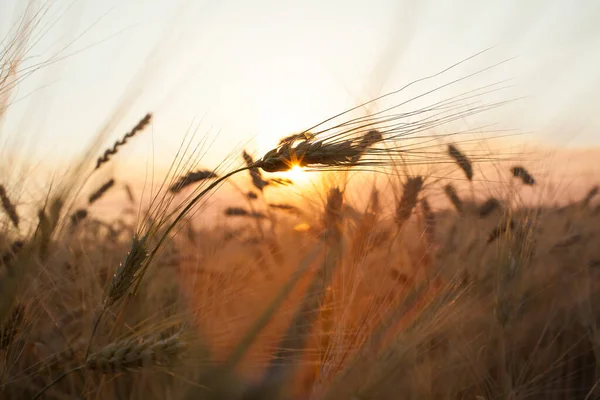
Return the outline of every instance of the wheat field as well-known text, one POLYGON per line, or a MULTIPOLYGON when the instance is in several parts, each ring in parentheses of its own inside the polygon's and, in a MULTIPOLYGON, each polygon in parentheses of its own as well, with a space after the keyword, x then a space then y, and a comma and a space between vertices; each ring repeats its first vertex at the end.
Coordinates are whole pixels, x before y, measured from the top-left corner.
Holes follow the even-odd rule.
MULTIPOLYGON (((545 182, 529 166, 529 159, 505 153, 483 152, 454 134, 434 142, 419 136, 453 121, 499 107, 501 103, 472 103, 486 97, 488 86, 406 112, 393 108, 357 117, 344 111, 332 125, 319 124, 301 133, 282 133, 280 143, 266 154, 252 154, 241 148, 215 168, 203 163, 192 141, 183 144, 169 171, 151 189, 146 181, 128 181, 109 168, 114 160, 152 127, 154 114, 147 113, 115 142, 108 145, 99 139, 46 190, 24 201, 25 178, 0 178, 0 399, 430 399, 600 399, 600 307, 600 276, 600 190, 594 184, 558 205, 546 200, 545 182), (310 185, 297 183, 290 169, 313 175, 310 185)), ((0 119, 10 110, 10 97, 20 79, 19 63, 25 59, 33 19, 23 25, 0 55, 0 119)))

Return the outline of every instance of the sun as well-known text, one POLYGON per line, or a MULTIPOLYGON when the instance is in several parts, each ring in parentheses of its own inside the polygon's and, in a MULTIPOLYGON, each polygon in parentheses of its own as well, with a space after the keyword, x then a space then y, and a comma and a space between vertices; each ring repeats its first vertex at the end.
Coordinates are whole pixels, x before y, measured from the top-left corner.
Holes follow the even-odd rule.
POLYGON ((299 184, 308 182, 310 173, 308 172, 302 167, 298 165, 293 165, 290 170, 278 173, 281 177, 291 179, 295 184, 299 184))

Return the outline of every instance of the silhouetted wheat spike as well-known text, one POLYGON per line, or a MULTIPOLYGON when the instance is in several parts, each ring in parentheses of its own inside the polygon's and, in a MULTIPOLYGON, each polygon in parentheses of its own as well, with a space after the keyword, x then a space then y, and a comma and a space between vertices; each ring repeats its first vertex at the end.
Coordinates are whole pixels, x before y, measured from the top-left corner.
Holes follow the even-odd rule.
POLYGON ((425 226, 425 234, 428 241, 431 244, 435 243, 435 222, 436 224, 435 216, 426 198, 423 198, 420 203, 421 203, 421 207, 423 211, 424 220, 425 226))
POLYGON ((600 187, 597 185, 595 185, 589 190, 582 202, 584 206, 585 205, 589 205, 592 200, 597 196, 600 191, 600 187))
POLYGON ((127 133, 124 136, 120 141, 118 140, 115 142, 112 148, 106 150, 102 156, 98 158, 97 163, 95 169, 101 168, 100 166, 109 161, 110 157, 118 152, 118 148, 126 144, 127 140, 131 138, 141 131, 150 123, 152 118, 152 114, 148 113, 127 133))
POLYGON ((297 207, 294 206, 289 204, 281 203, 271 203, 269 204, 268 204, 270 208, 288 211, 297 211, 297 207))
POLYGON ((17 213, 15 205, 11 202, 7 194, 5 187, 2 185, 0 185, 0 199, 3 208, 5 212, 15 227, 18 228, 19 224, 19 217, 17 213))
POLYGON ((200 171, 190 172, 184 176, 179 178, 177 182, 171 186, 169 190, 174 193, 178 193, 184 188, 194 183, 202 181, 209 179, 218 177, 218 175, 211 171, 207 170, 198 170, 200 171))
POLYGON ((456 162, 463 171, 470 182, 473 177, 473 171, 471 162, 454 144, 448 144, 448 153, 456 162))
POLYGON ((253 165, 255 164, 253 159, 244 149, 242 156, 246 164, 249 168, 249 173, 251 177, 253 184, 258 190, 262 192, 265 187, 270 183, 263 179, 260 170, 253 165))
POLYGON ((261 219, 265 218, 265 215, 259 212, 251 212, 243 208, 239 207, 228 207, 224 212, 226 216, 232 216, 249 217, 254 218, 261 219))
POLYGON ((25 308, 20 304, 16 304, 13 308, 10 314, 4 323, 0 328, 0 349, 6 349, 12 342, 15 337, 18 333, 19 327, 23 320, 25 308))
POLYGON ((530 185, 530 186, 535 184, 535 180, 524 167, 520 166, 515 166, 511 168, 511 172, 513 176, 513 177, 518 178, 526 185, 530 185))
POLYGON ((92 204, 101 198, 109 189, 113 187, 115 183, 115 179, 111 179, 105 183, 101 186, 93 193, 90 195, 88 200, 89 204, 92 204))
POLYGON ((447 184, 444 188, 444 191, 446 195, 449 199, 455 208, 458 213, 462 212, 463 207, 462 202, 455 189, 451 184, 447 184))
POLYGON ((2 264, 10 268, 10 264, 24 247, 24 242, 19 240, 14 242, 13 242, 9 250, 8 250, 3 254, 2 255, 1 260, 2 264))
POLYGON ((78 209, 78 210, 74 212, 71 216, 71 222, 74 227, 78 225, 81 221, 87 217, 88 213, 88 211, 84 209, 78 209))
POLYGON ((356 165, 358 160, 365 150, 358 145, 354 140, 350 139, 346 141, 326 143, 322 141, 315 142, 307 141, 300 142, 297 146, 293 147, 289 144, 285 144, 268 152, 263 158, 252 165, 261 168, 267 172, 277 172, 286 171, 296 165, 303 167, 316 167, 321 166, 328 167, 356 165))
POLYGON ((417 202, 418 196, 422 188, 423 180, 421 176, 418 176, 413 178, 408 178, 404 185, 403 193, 400 201, 396 209, 396 215, 395 219, 399 229, 408 220, 417 202))
POLYGON ((131 189, 130 185, 125 184, 124 187, 125 190, 129 201, 132 205, 133 204, 135 203, 135 199, 132 188, 131 189))
POLYGON ((502 234, 506 233, 510 230, 514 229, 515 225, 515 221, 511 219, 508 223, 504 222, 501 222, 498 226, 494 228, 488 237, 487 243, 489 244, 499 238, 502 234))
POLYGON ((383 140, 383 137, 379 131, 375 130, 371 130, 365 134, 360 140, 358 144, 358 148, 360 152, 360 154, 354 157, 352 162, 357 163, 366 150, 378 142, 383 140))
POLYGON ((275 185, 286 186, 293 185, 293 181, 289 179, 285 178, 272 178, 267 180, 267 184, 270 185, 275 185))
POLYGON ((481 218, 484 218, 491 214, 493 211, 500 207, 500 203, 496 198, 492 197, 490 197, 479 208, 478 213, 481 218))
POLYGON ((251 191, 248 191, 247 193, 247 197, 252 200, 254 200, 258 198, 258 196, 255 192, 251 191))

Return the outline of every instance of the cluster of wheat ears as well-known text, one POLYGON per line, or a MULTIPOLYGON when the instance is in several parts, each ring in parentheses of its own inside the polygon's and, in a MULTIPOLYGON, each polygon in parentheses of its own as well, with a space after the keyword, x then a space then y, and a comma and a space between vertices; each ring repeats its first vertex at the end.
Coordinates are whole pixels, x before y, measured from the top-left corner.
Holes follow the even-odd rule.
MULTIPOLYGON (((143 207, 132 187, 114 177, 83 198, 88 182, 153 122, 149 113, 91 164, 87 158, 43 198, 31 228, 24 227, 19 202, 12 197, 15 185, 0 183, 0 199, 3 211, 0 274, 0 398, 302 399, 595 399, 600 395, 600 344, 597 276, 600 265, 600 208, 594 203, 598 189, 593 187, 585 198, 562 207, 517 207, 510 200, 522 190, 535 190, 538 183, 524 166, 514 162, 506 172, 519 186, 506 196, 482 198, 467 190, 477 178, 476 166, 487 159, 463 153, 456 142, 443 144, 443 150, 424 156, 422 135, 450 122, 497 107, 502 103, 481 105, 477 99, 491 90, 488 86, 409 111, 398 111, 415 98, 363 117, 345 118, 352 109, 299 133, 283 138, 277 147, 257 159, 244 150, 237 168, 198 169, 193 156, 179 156, 156 193, 143 207), (269 202, 269 190, 290 191, 295 182, 272 174, 296 165, 315 171, 334 172, 337 181, 322 192, 324 202, 269 202), (363 207, 349 201, 344 185, 353 171, 378 170, 388 176, 395 200, 384 200, 384 188, 373 186, 363 207), (235 186, 246 205, 225 205, 223 222, 209 228, 196 226, 206 201, 226 181, 235 186), (460 171, 462 185, 410 172, 413 165, 447 162, 460 171), (120 186, 127 196, 121 216, 113 220, 102 219, 93 209, 120 186), (433 203, 430 196, 439 187, 448 201, 433 203), (251 185, 244 189, 232 179, 246 174, 251 185)), ((0 60, 0 88, 2 114, 7 109, 5 98, 14 86, 15 64, 0 60)), ((10 49, 2 57, 22 58, 22 48, 10 49)), ((372 100, 376 101, 404 93, 400 90, 372 100)))

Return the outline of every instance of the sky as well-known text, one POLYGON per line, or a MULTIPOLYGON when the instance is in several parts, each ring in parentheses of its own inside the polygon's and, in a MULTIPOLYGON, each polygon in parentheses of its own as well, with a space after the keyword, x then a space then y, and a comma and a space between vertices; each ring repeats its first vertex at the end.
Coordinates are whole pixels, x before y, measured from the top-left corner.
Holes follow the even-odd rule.
MULTIPOLYGON (((44 9, 43 22, 37 30, 25 66, 46 60, 53 61, 30 76, 18 87, 0 130, 3 146, 20 145, 22 153, 49 162, 68 159, 80 153, 108 121, 105 144, 121 136, 147 112, 154 113, 152 127, 133 142, 118 163, 170 163, 187 133, 193 132, 210 147, 201 163, 212 167, 230 153, 247 147, 257 154, 268 150, 282 137, 307 128, 332 115, 438 71, 490 47, 487 52, 435 81, 415 88, 413 94, 497 63, 510 60, 446 91, 446 96, 504 80, 508 88, 488 98, 519 100, 471 121, 460 121, 463 129, 479 124, 494 124, 522 134, 517 138, 545 147, 587 148, 600 146, 600 52, 600 3, 596 0, 560 1, 431 0, 315 1, 256 0, 252 1, 150 0, 49 0, 35 5, 44 9)), ((0 37, 7 37, 27 4, 22 0, 0 0, 0 37)))

